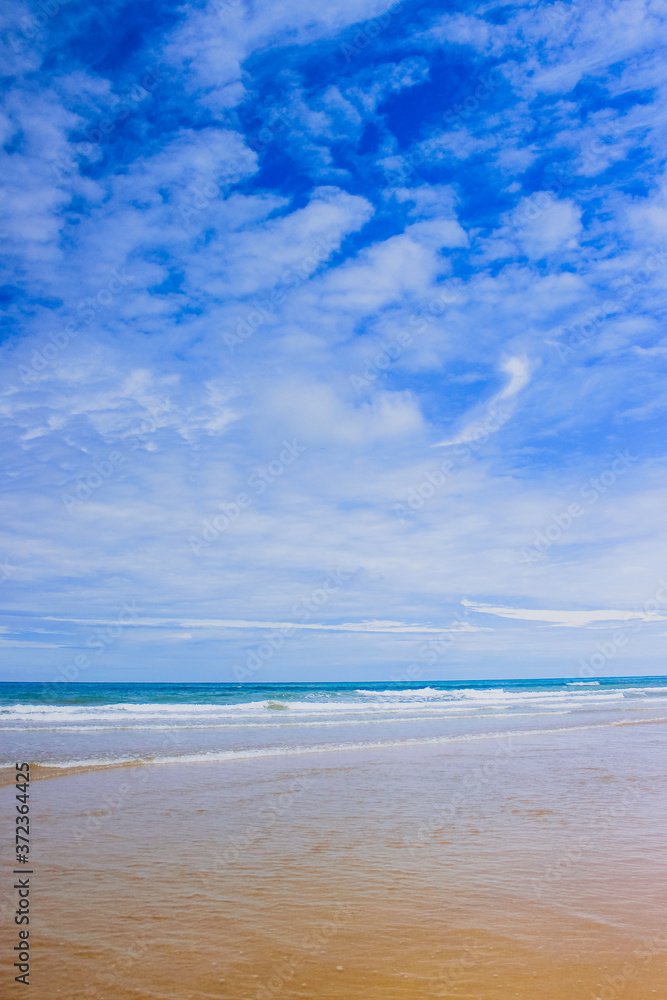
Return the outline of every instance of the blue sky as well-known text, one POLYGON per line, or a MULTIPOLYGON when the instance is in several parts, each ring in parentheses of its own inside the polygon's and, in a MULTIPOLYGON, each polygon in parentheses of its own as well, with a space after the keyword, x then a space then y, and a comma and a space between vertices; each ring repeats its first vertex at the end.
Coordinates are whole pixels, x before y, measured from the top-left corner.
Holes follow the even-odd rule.
POLYGON ((664 11, 657 2, 387 4, 379 0, 183 3, 65 3, 5 5, 0 30, 3 69, 2 166, 3 326, 1 384, 3 511, 0 544, 3 680, 289 680, 665 674, 665 394, 667 250, 664 11))

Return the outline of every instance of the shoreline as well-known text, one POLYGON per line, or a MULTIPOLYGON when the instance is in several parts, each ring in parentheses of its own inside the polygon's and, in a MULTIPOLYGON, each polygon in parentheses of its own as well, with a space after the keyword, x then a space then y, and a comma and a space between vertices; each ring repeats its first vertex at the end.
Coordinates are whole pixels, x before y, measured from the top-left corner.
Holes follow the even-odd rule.
MULTIPOLYGON (((221 764, 244 760, 260 760, 270 758, 285 758, 334 753, 379 750, 398 750, 430 746, 434 747, 524 737, 536 737, 619 728, 666 724, 667 717, 644 719, 620 718, 606 721, 559 727, 546 727, 538 729, 501 729, 488 732, 408 738, 400 741, 385 740, 303 746, 284 746, 234 751, 223 751, 175 756, 105 762, 78 762, 72 765, 29 761, 31 769, 31 780, 43 780, 83 773, 112 770, 131 767, 202 764, 221 764)), ((0 766, 0 788, 13 784, 14 765, 0 766)))

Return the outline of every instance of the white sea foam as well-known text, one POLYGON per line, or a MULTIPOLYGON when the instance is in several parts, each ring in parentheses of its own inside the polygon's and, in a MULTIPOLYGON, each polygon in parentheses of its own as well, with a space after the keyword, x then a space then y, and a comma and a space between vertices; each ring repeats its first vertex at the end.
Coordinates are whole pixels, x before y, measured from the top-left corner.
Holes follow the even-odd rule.
POLYGON ((123 756, 36 762, 40 767, 62 769, 133 764, 152 764, 157 765, 224 762, 245 759, 292 756, 351 751, 398 749, 419 746, 452 744, 488 740, 504 740, 535 736, 548 737, 552 735, 625 726, 667 723, 667 717, 644 720, 616 719, 605 722, 537 729, 511 730, 398 740, 364 741, 343 743, 263 747, 235 750, 220 750, 198 753, 186 753, 181 755, 147 756, 140 758, 123 756))
POLYGON ((382 696, 383 697, 416 699, 431 698, 435 697, 441 699, 448 694, 453 693, 437 689, 426 687, 415 690, 391 690, 377 691, 365 689, 358 689, 354 692, 363 696, 374 697, 382 696))
MULTIPOLYGON (((146 724, 140 723, 129 726, 102 726, 98 725, 74 726, 20 726, 4 727, 4 731, 19 732, 104 732, 130 730, 134 731, 171 731, 175 728, 186 730, 245 730, 278 728, 283 730, 292 724, 286 720, 285 722, 207 723, 184 724, 177 727, 165 723, 159 724, 146 724)), ((368 725, 382 725, 398 723, 413 723, 423 721, 424 716, 405 716, 401 716, 366 719, 343 719, 306 721, 300 720, 298 724, 299 729, 311 727, 317 728, 368 725)), ((567 711, 547 711, 543 712, 531 712, 530 717, 562 715, 571 714, 567 711)), ((459 719, 459 715, 439 714, 427 717, 432 721, 459 719)), ((503 718, 525 718, 527 714, 516 712, 503 713, 503 718)), ((478 713, 474 718, 498 718, 497 713, 478 713)))
MULTIPOLYGON (((518 711, 527 715, 538 714, 547 709, 555 711, 600 711, 643 699, 656 707, 667 699, 667 688, 655 686, 603 688, 596 682, 568 682, 567 687, 556 690, 478 689, 467 688, 440 690, 428 686, 414 690, 374 691, 363 689, 333 699, 321 695, 319 700, 281 701, 280 724, 304 725, 311 720, 354 720, 360 723, 381 719, 411 718, 415 721, 451 717, 475 717, 481 713, 518 711)), ((276 715, 276 701, 259 700, 243 703, 116 703, 100 705, 50 705, 18 704, 0 709, 0 729, 22 726, 45 727, 70 725, 91 729, 95 726, 128 728, 161 723, 173 728, 189 728, 198 723, 207 726, 226 723, 250 725, 276 715)))

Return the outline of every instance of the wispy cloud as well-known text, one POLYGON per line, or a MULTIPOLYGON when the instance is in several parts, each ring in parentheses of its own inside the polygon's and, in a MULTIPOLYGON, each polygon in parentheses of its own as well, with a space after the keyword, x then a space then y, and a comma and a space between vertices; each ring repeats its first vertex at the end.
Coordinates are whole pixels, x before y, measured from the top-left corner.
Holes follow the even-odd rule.
POLYGON ((667 615, 649 611, 597 610, 542 610, 500 607, 473 602, 463 599, 462 604, 474 611, 516 620, 548 623, 552 625, 577 628, 586 626, 595 622, 613 624, 632 621, 657 622, 667 620, 667 615))
POLYGON ((468 419, 462 430, 452 438, 440 442, 435 446, 449 446, 464 443, 478 439, 482 427, 488 432, 498 430, 511 416, 514 411, 515 398, 522 389, 528 384, 530 377, 530 366, 528 360, 522 357, 510 357, 501 366, 501 370, 509 376, 509 380, 503 389, 496 394, 488 403, 478 410, 474 419, 468 419))
MULTIPOLYGON (((375 620, 335 624, 320 622, 294 622, 200 619, 179 621, 171 619, 138 618, 127 624, 142 628, 222 629, 249 630, 286 629, 322 631, 380 633, 396 634, 489 631, 489 629, 467 623, 456 622, 440 625, 431 625, 375 620)), ((94 627, 114 624, 113 620, 103 620, 59 618, 49 616, 46 620, 66 622, 94 627)))
MULTIPOLYGON (((304 677, 346 672, 383 677, 431 633, 452 628, 466 594, 468 618, 449 671, 562 670, 581 653, 577 629, 613 627, 636 617, 662 574, 667 483, 663 458, 667 208, 663 10, 657 0, 508 6, 500 19, 489 5, 446 13, 411 1, 396 8, 381 0, 336 0, 315 10, 295 0, 282 4, 181 4, 177 11, 155 10, 147 36, 141 10, 128 2, 33 16, 14 0, 0 14, 0 45, 8 73, 0 122, 2 301, 5 315, 0 382, 3 486, 0 555, 13 670, 45 677, 55 655, 30 628, 49 615, 77 633, 48 640, 74 648, 134 597, 143 612, 103 663, 110 676, 178 674, 185 641, 202 679, 230 667, 258 629, 296 627, 286 669, 304 677), (333 564, 343 566, 349 581, 305 623, 291 610, 333 564), (628 451, 633 464, 611 490, 607 482, 616 455, 628 451), (196 554, 191 545, 214 519, 229 526, 196 554), (535 562, 519 556, 536 531, 549 534, 535 562), (286 440, 305 449, 287 473, 278 460, 286 440), (577 502, 582 509, 565 532, 559 525, 577 502)), ((659 669, 661 650, 649 627, 639 635, 628 670, 659 669)))

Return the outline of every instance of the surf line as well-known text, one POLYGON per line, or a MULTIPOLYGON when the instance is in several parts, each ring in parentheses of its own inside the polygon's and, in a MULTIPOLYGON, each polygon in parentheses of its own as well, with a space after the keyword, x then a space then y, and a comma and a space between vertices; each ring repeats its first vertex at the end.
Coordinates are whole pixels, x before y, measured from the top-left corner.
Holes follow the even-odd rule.
MULTIPOLYGON (((667 723, 667 716, 653 719, 639 720, 623 719, 605 723, 598 723, 531 730, 504 730, 487 733, 437 737, 396 741, 374 741, 354 743, 320 744, 309 746, 280 747, 256 750, 226 751, 216 754, 202 754, 155 758, 148 761, 126 759, 115 763, 142 765, 207 763, 275 756, 295 756, 307 754, 334 752, 343 752, 353 750, 398 749, 408 746, 442 745, 449 743, 469 742, 526 736, 546 736, 554 734, 627 726, 667 723)), ((58 767, 79 765, 84 766, 89 762, 79 761, 63 765, 45 764, 40 766, 58 767)))

